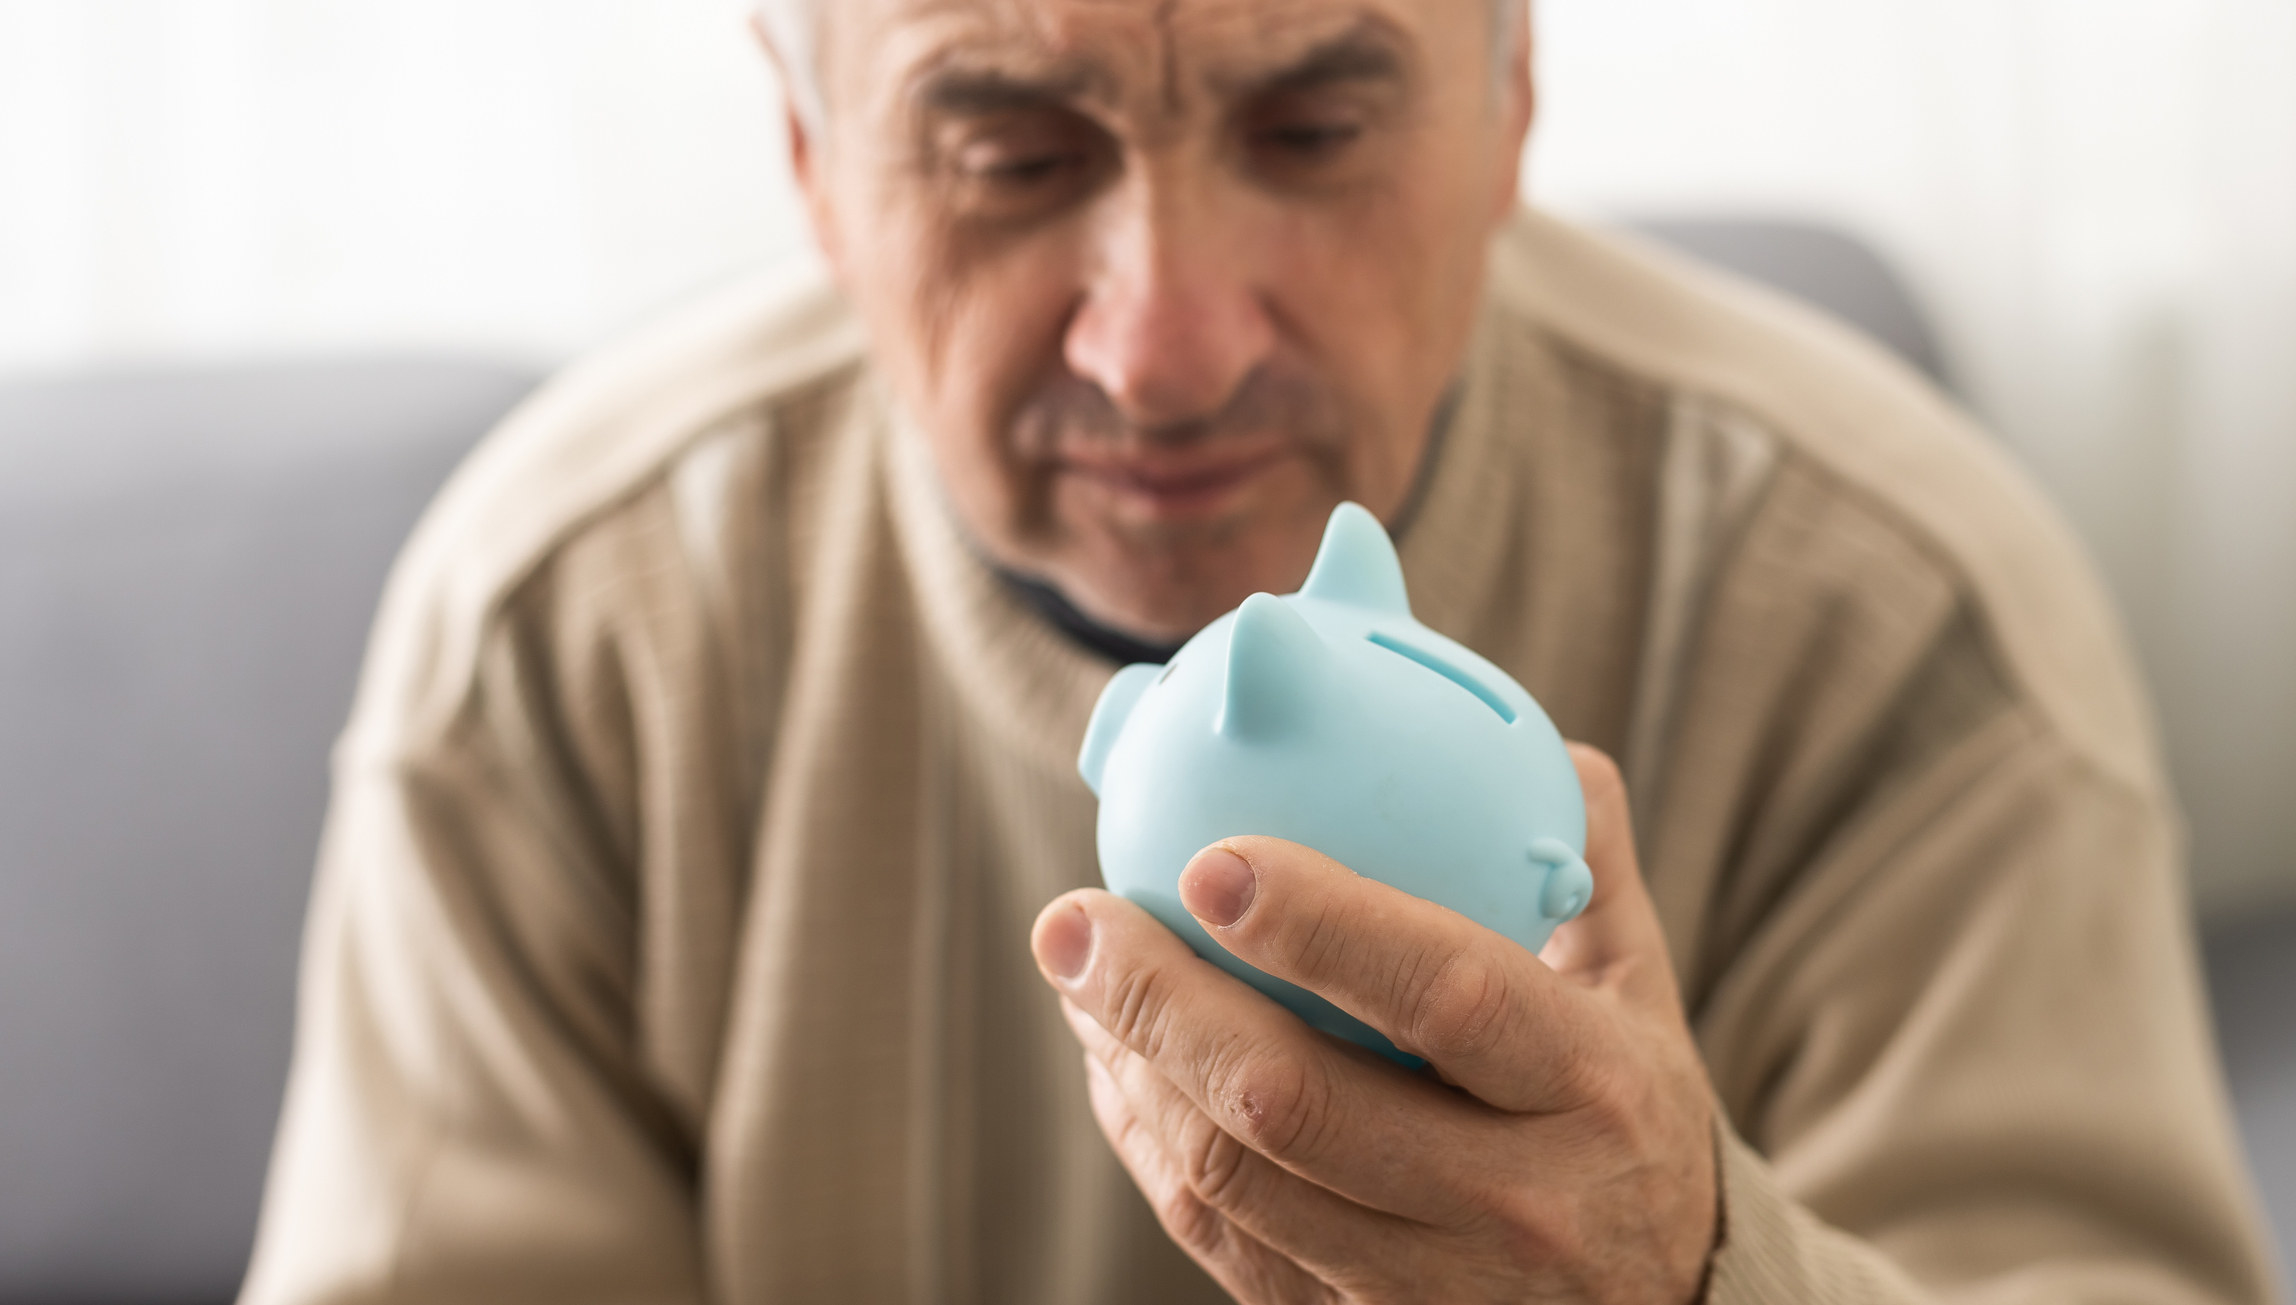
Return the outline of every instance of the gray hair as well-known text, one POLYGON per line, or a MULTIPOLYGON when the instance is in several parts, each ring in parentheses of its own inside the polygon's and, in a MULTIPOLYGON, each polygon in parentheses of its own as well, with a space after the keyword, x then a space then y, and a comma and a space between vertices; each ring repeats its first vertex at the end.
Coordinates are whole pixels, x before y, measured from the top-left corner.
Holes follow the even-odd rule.
POLYGON ((820 7, 818 0, 756 0, 754 11, 756 22, 771 44, 778 59, 786 93, 800 121, 810 134, 818 134, 826 122, 826 110, 817 63, 817 47, 820 7))
MULTIPOLYGON (((809 132, 818 133, 826 121, 826 105, 817 64, 819 27, 822 8, 819 0, 755 0, 755 16, 780 60, 787 95, 800 120, 809 132)), ((1511 54, 1505 43, 1511 32, 1511 21, 1526 10, 1529 0, 1490 0, 1493 41, 1493 77, 1503 76, 1511 54)))

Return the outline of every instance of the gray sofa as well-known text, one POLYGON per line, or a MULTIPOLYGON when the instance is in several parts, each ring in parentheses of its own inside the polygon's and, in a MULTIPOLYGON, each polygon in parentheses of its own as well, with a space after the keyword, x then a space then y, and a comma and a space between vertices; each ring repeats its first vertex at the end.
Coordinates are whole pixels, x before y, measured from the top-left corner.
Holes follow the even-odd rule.
POLYGON ((345 715, 364 638, 388 563, 420 509, 475 438, 536 381, 529 371, 456 359, 406 357, 102 373, 0 388, 0 1303, 228 1300, 243 1268, 287 1059, 297 938, 326 791, 325 754, 345 715))
MULTIPOLYGON (((530 370, 462 358, 406 356, 107 371, 0 385, 0 1305, 227 1300, 244 1264, 288 1053, 296 938, 325 796, 325 754, 349 702, 363 637, 390 558, 420 509, 473 440, 537 381, 530 370)), ((2235 1094, 2284 1239, 2296 1235, 2296 1043, 2283 1010, 2296 989, 2296 919, 2251 923, 2212 939, 2212 974, 2235 1094)), ((1912 303, 1871 253, 1834 233, 1785 223, 1690 221, 1643 223, 1648 233, 1832 307, 1942 378, 1938 352, 1912 303)))

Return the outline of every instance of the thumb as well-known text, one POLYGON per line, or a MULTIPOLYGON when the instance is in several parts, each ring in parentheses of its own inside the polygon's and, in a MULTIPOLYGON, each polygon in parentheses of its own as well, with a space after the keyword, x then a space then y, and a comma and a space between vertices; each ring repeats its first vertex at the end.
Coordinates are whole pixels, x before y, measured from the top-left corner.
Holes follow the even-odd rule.
POLYGON ((1557 929, 1540 956, 1557 973, 1591 986, 1621 986, 1629 996, 1642 1001, 1661 997, 1671 1004, 1677 997, 1665 935, 1641 876, 1624 782, 1616 763, 1601 750, 1575 742, 1568 746, 1585 797, 1587 821, 1586 861, 1594 884, 1589 905, 1581 915, 1557 929))

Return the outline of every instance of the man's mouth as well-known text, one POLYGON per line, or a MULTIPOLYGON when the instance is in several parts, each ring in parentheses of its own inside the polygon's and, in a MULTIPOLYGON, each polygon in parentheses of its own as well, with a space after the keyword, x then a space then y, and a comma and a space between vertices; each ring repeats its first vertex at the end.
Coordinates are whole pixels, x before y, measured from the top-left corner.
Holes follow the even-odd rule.
POLYGON ((1199 454, 1062 458, 1058 468, 1159 518, 1193 516, 1218 511, 1236 491, 1284 458, 1284 449, 1263 447, 1248 453, 1199 454))

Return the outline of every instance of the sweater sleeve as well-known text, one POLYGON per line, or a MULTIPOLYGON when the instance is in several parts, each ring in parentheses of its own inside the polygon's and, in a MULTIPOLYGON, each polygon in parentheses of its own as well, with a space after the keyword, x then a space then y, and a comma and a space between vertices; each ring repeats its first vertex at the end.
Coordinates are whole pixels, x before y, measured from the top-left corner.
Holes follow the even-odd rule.
MULTIPOLYGON (((254 1259, 242 1298, 249 1305, 369 1301, 699 1301, 705 1292, 693 1192, 693 1145, 649 1082, 633 1027, 634 904, 610 813, 585 791, 548 703, 553 670, 503 629, 482 636, 466 682, 440 726, 421 727, 419 682, 430 657, 384 653, 337 759, 335 790, 306 937, 295 1057, 254 1259)), ((436 649, 387 616, 382 648, 436 649)))
POLYGON ((1728 1118, 1720 1144, 1724 1231, 1709 1277, 1708 1305, 2266 1301, 2275 1291, 2209 1039, 2173 824, 2164 800, 2097 772, 2022 713, 2011 713, 1878 801, 1840 834, 1731 967, 1700 1026, 1728 1118))

